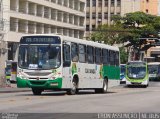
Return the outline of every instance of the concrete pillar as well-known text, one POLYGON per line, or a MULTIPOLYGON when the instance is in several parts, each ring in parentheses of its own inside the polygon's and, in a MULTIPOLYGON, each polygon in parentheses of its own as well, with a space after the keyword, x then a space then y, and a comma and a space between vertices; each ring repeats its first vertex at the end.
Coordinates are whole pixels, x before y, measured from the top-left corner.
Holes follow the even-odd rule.
POLYGON ((111 20, 111 0, 108 0, 108 23, 110 26, 111 20))
POLYGON ((117 0, 114 0, 114 15, 117 14, 117 0))
POLYGON ((17 19, 15 19, 15 25, 16 29, 15 29, 17 33, 19 28, 18 22, 19 24, 19 20, 17 19))
POLYGON ((28 21, 25 21, 25 26, 24 24, 25 29, 25 33, 28 33, 28 21))
POLYGON ((27 15, 28 13, 28 1, 26 1, 26 7, 25 5, 26 13, 27 15))
MULTIPOLYGON (((95 11, 96 15, 95 21, 96 20, 95 26, 97 27, 98 25, 98 19, 99 21, 98 12, 99 2, 100 1, 96 0, 96 13, 95 11)), ((93 29, 93 28, 92 27, 92 29, 93 29)))
MULTIPOLYGON (((104 7, 102 7, 102 23, 104 20, 104 7)), ((104 0, 102 0, 102 6, 104 6, 104 0)))
POLYGON ((5 85, 6 82, 5 77, 5 64, 7 53, 7 42, 4 41, 4 36, 3 38, 4 34, 2 33, 0 33, 1 37, 0 35, 0 87, 6 86, 5 85))

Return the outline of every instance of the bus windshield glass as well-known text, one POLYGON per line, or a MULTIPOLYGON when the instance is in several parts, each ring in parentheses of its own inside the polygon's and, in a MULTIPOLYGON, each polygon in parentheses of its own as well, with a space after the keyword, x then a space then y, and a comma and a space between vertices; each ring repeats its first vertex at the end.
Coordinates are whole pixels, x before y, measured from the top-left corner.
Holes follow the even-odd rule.
POLYGON ((144 78, 146 74, 147 69, 146 71, 146 66, 143 62, 143 64, 137 63, 139 64, 129 64, 127 67, 127 74, 129 78, 137 79, 144 78))
POLYGON ((123 74, 124 76, 125 72, 125 65, 121 65, 120 68, 121 66, 121 74, 123 74))
POLYGON ((19 67, 27 69, 49 69, 58 68, 60 66, 61 62, 61 47, 57 45, 52 45, 48 44, 50 45, 21 45, 19 49, 19 53, 18 62, 19 67))
POLYGON ((158 72, 158 67, 160 66, 156 65, 148 65, 149 73, 150 74, 157 74, 158 72))

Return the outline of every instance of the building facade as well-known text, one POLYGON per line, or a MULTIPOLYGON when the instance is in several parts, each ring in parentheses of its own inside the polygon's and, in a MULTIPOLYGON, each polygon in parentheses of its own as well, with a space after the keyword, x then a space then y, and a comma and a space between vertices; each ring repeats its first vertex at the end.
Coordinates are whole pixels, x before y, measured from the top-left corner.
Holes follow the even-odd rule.
POLYGON ((24 34, 51 34, 49 33, 59 34, 72 37, 78 38, 82 38, 84 37, 85 27, 85 0, 3 0, 4 10, 3 17, 6 21, 5 26, 5 32, 6 30, 5 38, 6 42, 7 40, 9 50, 8 51, 8 55, 7 60, 16 60, 16 51, 20 37, 24 34))
POLYGON ((140 0, 87 0, 86 3, 86 37, 89 38, 93 30, 99 26, 97 25, 104 24, 111 24, 112 22, 112 16, 115 15, 120 15, 122 16, 126 14, 127 13, 138 11, 140 11, 140 0))
MULTIPOLYGON (((141 11, 143 11, 145 13, 153 15, 160 16, 160 0, 141 0, 141 11)), ((152 62, 153 61, 158 61, 159 63, 160 59, 160 46, 155 46, 157 47, 152 47, 147 50, 144 54, 144 57, 149 58, 153 58, 152 62)))
POLYGON ((17 61, 17 50, 19 42, 21 36, 25 34, 59 34, 72 37, 79 38, 84 38, 85 30, 85 0, 0 0, 0 81, 2 76, 4 76, 5 68, 5 63, 8 59, 9 60, 17 61))
POLYGON ((121 0, 121 16, 123 16, 127 13, 130 13, 140 11, 141 7, 140 5, 141 1, 142 0, 121 0))
POLYGON ((158 16, 160 16, 160 0, 158 0, 158 16))
POLYGON ((160 16, 160 0, 141 0, 141 12, 142 10, 145 14, 146 13, 158 16, 159 14, 160 16))

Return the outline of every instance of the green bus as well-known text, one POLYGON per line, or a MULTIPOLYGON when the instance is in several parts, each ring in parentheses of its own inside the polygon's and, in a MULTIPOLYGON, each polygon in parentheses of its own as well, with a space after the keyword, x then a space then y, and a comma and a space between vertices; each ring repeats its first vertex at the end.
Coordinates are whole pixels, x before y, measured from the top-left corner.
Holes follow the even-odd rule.
POLYGON ((126 75, 125 73, 126 80, 126 84, 127 86, 132 85, 141 85, 145 87, 147 87, 149 83, 149 77, 148 66, 146 62, 142 61, 131 61, 127 63, 126 66, 126 75))
POLYGON ((39 95, 45 90, 63 90, 68 92, 66 93, 71 95, 76 94, 79 90, 84 89, 94 89, 98 93, 106 93, 108 88, 114 86, 119 85, 120 80, 119 53, 119 48, 114 46, 107 45, 95 42, 65 36, 44 34, 38 35, 32 35, 24 36, 20 39, 20 43, 18 57, 17 83, 18 88, 24 88, 28 87, 32 89, 34 95, 39 95))
POLYGON ((149 80, 152 81, 160 81, 160 62, 149 62, 148 64, 149 76, 149 80))

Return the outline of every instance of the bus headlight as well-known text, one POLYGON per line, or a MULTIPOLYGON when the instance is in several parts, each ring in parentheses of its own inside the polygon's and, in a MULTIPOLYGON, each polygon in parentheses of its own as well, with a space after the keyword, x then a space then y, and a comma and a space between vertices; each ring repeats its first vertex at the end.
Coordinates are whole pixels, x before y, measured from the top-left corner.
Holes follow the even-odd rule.
POLYGON ((17 77, 20 77, 22 79, 27 79, 29 78, 22 73, 23 72, 18 72, 17 75, 17 77))
POLYGON ((55 76, 51 76, 49 79, 53 80, 57 78, 55 76))

